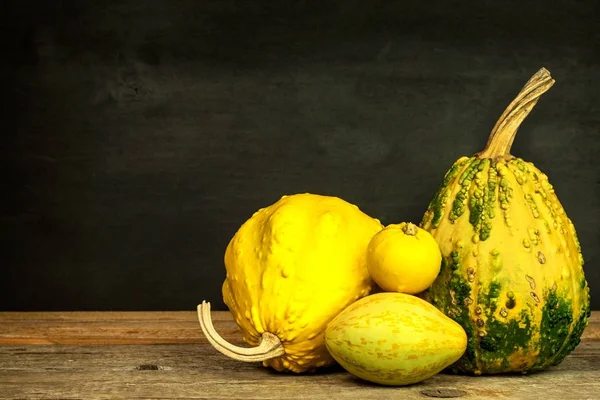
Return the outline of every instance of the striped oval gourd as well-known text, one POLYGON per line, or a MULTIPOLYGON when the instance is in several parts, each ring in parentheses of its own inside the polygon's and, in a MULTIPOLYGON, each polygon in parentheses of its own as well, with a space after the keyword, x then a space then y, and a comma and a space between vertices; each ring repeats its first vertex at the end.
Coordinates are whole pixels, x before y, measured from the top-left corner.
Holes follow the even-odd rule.
POLYGON ((364 380, 382 385, 399 386, 409 385, 423 381, 435 375, 460 358, 465 351, 467 343, 466 333, 462 327, 431 304, 416 296, 398 292, 379 292, 362 298, 349 305, 328 324, 325 335, 325 341, 328 351, 339 364, 350 373, 364 380))
POLYGON ((573 223, 567 215, 546 175, 532 163, 510 154, 510 149, 519 126, 540 98, 555 82, 544 67, 529 80, 515 99, 507 108, 492 131, 484 150, 472 156, 459 158, 449 170, 425 213, 420 226, 432 234, 440 246, 443 258, 441 272, 423 297, 461 325, 468 334, 467 352, 450 369, 456 373, 488 374, 512 372, 528 373, 557 365, 577 346, 590 314, 590 292, 584 275, 581 249, 573 223))

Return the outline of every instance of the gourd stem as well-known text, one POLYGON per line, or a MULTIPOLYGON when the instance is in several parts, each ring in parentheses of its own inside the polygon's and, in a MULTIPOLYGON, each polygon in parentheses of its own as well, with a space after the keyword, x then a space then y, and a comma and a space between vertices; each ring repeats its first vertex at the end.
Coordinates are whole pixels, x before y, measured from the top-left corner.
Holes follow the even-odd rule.
POLYGON ((274 334, 267 332, 263 333, 259 346, 250 348, 239 347, 228 342, 217 333, 212 322, 209 302, 203 301, 197 308, 198 317, 202 331, 209 342, 216 350, 229 357, 238 361, 249 362, 257 362, 281 356, 285 353, 281 340, 274 334))
POLYGON ((501 156, 506 156, 510 154, 510 150, 519 127, 534 107, 541 96, 552 87, 555 82, 547 69, 542 68, 530 78, 516 97, 508 106, 498 120, 492 130, 484 150, 478 153, 479 158, 493 158, 501 156))
POLYGON ((402 229, 405 234, 408 235, 412 236, 416 235, 417 231, 416 226, 410 222, 409 222, 405 224, 402 229))

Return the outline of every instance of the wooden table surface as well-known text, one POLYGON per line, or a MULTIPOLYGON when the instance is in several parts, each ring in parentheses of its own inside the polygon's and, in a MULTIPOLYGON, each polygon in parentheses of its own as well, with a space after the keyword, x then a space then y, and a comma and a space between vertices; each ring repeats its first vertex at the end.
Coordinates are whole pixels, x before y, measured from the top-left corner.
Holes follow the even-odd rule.
MULTIPOLYGON (((207 343, 201 331, 194 311, 186 312, 0 312, 0 399, 103 399, 107 398, 154 399, 348 399, 425 399, 429 398, 558 400, 573 399, 600 399, 600 312, 594 312, 581 344, 562 364, 547 371, 525 376, 466 377, 441 373, 430 379, 412 386, 391 388, 378 386, 360 381, 338 367, 312 375, 297 375, 277 373, 257 365, 233 361, 220 354, 207 343)), ((240 337, 229 313, 213 311, 214 327, 229 341, 241 344, 240 337)))

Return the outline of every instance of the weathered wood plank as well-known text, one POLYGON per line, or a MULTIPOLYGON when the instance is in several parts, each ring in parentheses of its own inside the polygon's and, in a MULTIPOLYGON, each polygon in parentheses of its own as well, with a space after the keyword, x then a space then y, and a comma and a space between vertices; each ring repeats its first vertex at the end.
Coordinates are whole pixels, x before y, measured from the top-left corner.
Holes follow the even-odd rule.
MULTIPOLYGON (((179 312, 0 312, 0 345, 43 345, 47 344, 80 345, 116 344, 158 344, 181 343, 207 343, 198 324, 196 313, 192 311, 181 311, 179 312)), ((218 332, 230 342, 239 344, 243 343, 229 312, 212 312, 214 325, 218 332)), ((591 317, 590 323, 583 335, 583 341, 600 341, 600 311, 594 311, 591 317)))
MULTIPOLYGON (((337 366, 316 374, 299 375, 278 373, 254 363, 250 364, 230 360, 216 351, 205 341, 193 312, 120 312, 0 313, 0 399, 58 399, 150 398, 161 399, 187 398, 194 399, 223 399, 227 398, 268 399, 308 398, 312 399, 339 398, 384 399, 388 398, 423 399, 434 396, 454 396, 483 399, 510 398, 545 399, 593 399, 600 388, 600 324, 600 312, 594 312, 589 326, 579 347, 558 366, 542 373, 525 376, 470 377, 440 374, 420 384, 403 388, 385 388, 358 380, 337 366)), ((216 327, 227 340, 241 343, 239 334, 228 312, 213 312, 216 327)))
POLYGON ((440 374, 417 385, 401 388, 386 388, 360 381, 338 367, 316 374, 304 375, 280 374, 255 364, 236 362, 219 354, 207 344, 74 346, 0 346, 0 399, 58 399, 152 398, 157 399, 229 399, 233 398, 256 399, 347 399, 351 398, 370 399, 424 399, 445 394, 459 395, 463 398, 492 399, 504 398, 519 399, 594 399, 600 389, 600 341, 582 343, 562 364, 545 372, 524 376, 469 377, 440 374))
MULTIPOLYGON (((24 344, 29 345, 58 344, 147 344, 170 343, 207 343, 201 331, 195 312, 46 312, 8 312, 0 313, 0 345, 24 344)), ((213 312, 213 320, 215 327, 223 336, 236 343, 242 343, 241 336, 237 334, 237 328, 228 312, 213 312)))

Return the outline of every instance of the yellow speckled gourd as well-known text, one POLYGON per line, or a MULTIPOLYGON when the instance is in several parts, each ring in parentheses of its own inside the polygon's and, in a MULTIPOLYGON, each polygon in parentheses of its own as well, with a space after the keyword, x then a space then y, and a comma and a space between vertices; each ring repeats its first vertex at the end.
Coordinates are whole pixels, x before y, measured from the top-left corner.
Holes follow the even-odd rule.
POLYGON ((350 305, 329 323, 326 332, 326 345, 333 357, 350 373, 362 379, 379 384, 399 386, 413 384, 432 377, 460 358, 465 351, 467 342, 466 334, 462 327, 429 303, 415 296, 403 293, 391 292, 384 292, 367 296, 350 305))
POLYGON ((484 150, 474 155, 458 159, 448 172, 423 217, 421 227, 429 231, 439 244, 443 258, 441 272, 423 297, 462 325, 468 335, 468 346, 464 356, 453 366, 452 371, 479 374, 538 371, 558 364, 577 346, 590 314, 590 292, 584 274, 581 250, 573 223, 568 217, 546 175, 532 163, 510 154, 510 149, 519 126, 540 98, 555 82, 543 67, 528 82, 499 119, 491 134, 484 150))
POLYGON ((352 302, 371 293, 375 286, 368 273, 366 265, 366 250, 371 237, 382 228, 380 221, 365 214, 357 206, 336 197, 306 193, 284 196, 275 203, 256 212, 240 228, 228 244, 224 257, 226 277, 222 287, 223 297, 243 335, 243 340, 254 348, 237 347, 225 342, 215 331, 210 318, 210 303, 204 302, 198 306, 199 321, 206 337, 216 349, 232 358, 242 361, 262 361, 263 365, 279 371, 305 372, 334 363, 324 344, 324 333, 327 323, 352 302))

